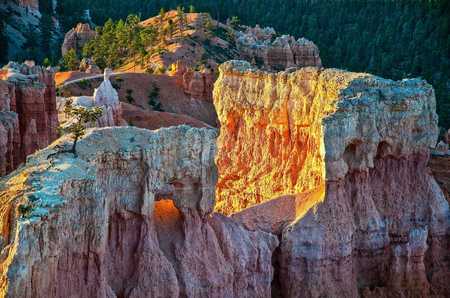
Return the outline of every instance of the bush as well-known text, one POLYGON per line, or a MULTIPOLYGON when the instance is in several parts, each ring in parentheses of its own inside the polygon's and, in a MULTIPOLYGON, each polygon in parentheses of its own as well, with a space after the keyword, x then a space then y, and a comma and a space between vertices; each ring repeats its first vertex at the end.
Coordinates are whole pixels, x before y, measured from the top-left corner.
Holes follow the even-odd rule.
POLYGON ((126 100, 130 103, 134 102, 134 98, 132 96, 133 90, 129 89, 127 89, 126 92, 127 93, 126 96, 126 100))
POLYGON ((149 106, 151 106, 153 110, 158 111, 163 111, 161 104, 159 100, 159 92, 160 90, 158 86, 153 85, 148 97, 149 99, 149 103, 148 101, 149 106))
POLYGON ((30 217, 33 210, 33 208, 32 204, 28 203, 24 204, 22 204, 18 206, 18 211, 22 218, 26 218, 30 217))
POLYGON ((68 70, 73 71, 78 69, 80 62, 76 53, 74 49, 70 49, 62 58, 60 62, 61 71, 62 70, 68 70))

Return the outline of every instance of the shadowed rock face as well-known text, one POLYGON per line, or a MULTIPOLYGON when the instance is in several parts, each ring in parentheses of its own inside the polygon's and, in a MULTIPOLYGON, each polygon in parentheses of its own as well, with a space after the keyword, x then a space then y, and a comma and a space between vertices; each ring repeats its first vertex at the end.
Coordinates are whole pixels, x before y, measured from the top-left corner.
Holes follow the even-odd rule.
POLYGON ((4 80, 0 80, 0 135, 4 136, 0 142, 0 176, 4 175, 12 171, 24 161, 28 155, 33 153, 37 150, 45 147, 57 138, 57 130, 58 122, 56 106, 56 95, 54 79, 54 73, 33 65, 10 63, 6 69, 4 80))
MULTIPOLYGON (((181 126, 152 132, 134 128, 109 128, 93 130, 78 144, 78 159, 64 153, 48 158, 55 150, 51 147, 30 157, 27 165, 1 182, 0 199, 2 203, 0 228, 2 237, 1 282, 2 296, 11 297, 269 297, 273 271, 270 258, 278 242, 275 236, 261 232, 251 232, 224 216, 213 213, 216 172, 214 162, 216 131, 211 129, 197 129, 181 126), (19 210, 25 210, 20 206, 31 206, 31 210, 21 217, 19 210)), ((58 142, 61 146, 68 145, 64 139, 58 142)))
POLYGON ((76 27, 67 32, 65 35, 63 44, 61 48, 61 52, 63 56, 70 50, 72 49, 79 53, 81 52, 85 44, 96 36, 97 33, 92 29, 89 24, 78 23, 76 27))
POLYGON ((450 278, 449 263, 450 215, 449 206, 441 190, 426 168, 430 148, 435 146, 437 138, 437 121, 434 92, 431 86, 420 80, 405 80, 396 82, 369 75, 330 69, 306 68, 273 74, 255 70, 247 62, 233 61, 221 65, 219 78, 215 85, 214 100, 221 126, 216 159, 219 173, 216 209, 232 216, 250 229, 263 229, 280 235, 281 243, 277 255, 277 278, 282 297, 376 297, 394 295, 410 297, 449 296, 450 289, 446 281, 450 278))
POLYGON ((257 25, 256 27, 244 27, 245 31, 236 31, 236 44, 242 58, 248 61, 252 61, 257 65, 265 69, 273 71, 279 71, 294 67, 301 67, 312 66, 321 67, 322 65, 318 48, 312 41, 302 38, 296 40, 293 36, 287 35, 277 36, 275 30, 269 27, 265 28, 261 28, 257 25))

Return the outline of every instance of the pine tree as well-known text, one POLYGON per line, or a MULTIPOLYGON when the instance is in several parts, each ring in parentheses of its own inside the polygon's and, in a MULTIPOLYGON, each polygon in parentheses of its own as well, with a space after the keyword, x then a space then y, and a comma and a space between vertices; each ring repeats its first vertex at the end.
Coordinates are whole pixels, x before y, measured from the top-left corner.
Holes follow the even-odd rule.
POLYGON ((97 121, 102 115, 103 111, 101 107, 88 108, 80 106, 74 106, 72 100, 68 99, 65 104, 64 112, 68 118, 74 120, 67 126, 60 126, 59 129, 61 133, 66 133, 71 135, 73 142, 71 149, 67 151, 63 151, 58 153, 67 152, 73 153, 76 157, 76 146, 79 139, 85 135, 86 131, 86 125, 93 122, 97 121))

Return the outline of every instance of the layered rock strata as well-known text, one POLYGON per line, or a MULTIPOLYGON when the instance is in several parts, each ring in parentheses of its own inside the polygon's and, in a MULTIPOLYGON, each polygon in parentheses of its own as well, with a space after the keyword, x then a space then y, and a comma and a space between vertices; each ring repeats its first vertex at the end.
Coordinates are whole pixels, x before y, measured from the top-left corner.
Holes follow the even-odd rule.
POLYGON ((322 66, 318 48, 313 42, 303 38, 297 40, 293 37, 289 35, 278 36, 273 28, 261 28, 257 25, 256 27, 245 27, 245 31, 236 31, 236 45, 241 57, 242 58, 268 70, 277 71, 284 70, 291 67, 322 66))
MULTIPOLYGON (((1 288, 3 297, 269 297, 273 275, 271 258, 278 241, 276 237, 267 233, 247 230, 240 225, 221 215, 213 213, 215 185, 217 175, 214 162, 216 131, 211 129, 198 129, 182 126, 152 131, 126 127, 91 130, 77 145, 78 159, 71 154, 54 154, 56 146, 42 151, 29 158, 27 165, 0 182, 2 255, 1 262, 1 288)), ((54 145, 69 146, 63 139, 54 145)))
POLYGON ((278 234, 281 240, 276 259, 278 289, 284 297, 381 297, 392 296, 415 297, 446 296, 450 295, 449 278, 450 211, 448 203, 438 185, 427 169, 429 149, 435 146, 438 134, 434 90, 424 81, 416 79, 392 81, 366 74, 354 73, 333 69, 306 68, 277 73, 268 73, 254 69, 247 62, 233 61, 220 66, 220 74, 214 90, 214 101, 221 124, 217 160, 219 175, 217 190, 217 210, 231 215, 251 229, 264 229, 278 234))
POLYGON ((57 130, 58 122, 56 106, 56 95, 54 79, 54 73, 37 66, 32 63, 19 65, 15 63, 10 63, 6 68, 6 73, 4 80, 0 80, 0 130, 6 137, 0 141, 0 163, 0 176, 8 173, 14 169, 21 163, 25 161, 27 155, 34 153, 37 150, 45 147, 51 142, 57 138, 57 130))

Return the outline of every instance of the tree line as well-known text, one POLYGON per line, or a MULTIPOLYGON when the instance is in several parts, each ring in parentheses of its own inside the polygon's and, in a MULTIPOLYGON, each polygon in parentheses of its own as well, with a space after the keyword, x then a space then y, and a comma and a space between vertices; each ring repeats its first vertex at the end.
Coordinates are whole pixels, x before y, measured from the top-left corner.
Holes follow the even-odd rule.
MULTIPOLYGON (((354 71, 363 71, 393 79, 400 79, 406 77, 422 77, 432 84, 436 91, 441 126, 450 127, 450 1, 442 0, 384 0, 370 1, 348 0, 295 0, 291 1, 279 0, 207 0, 187 1, 165 0, 131 0, 127 1, 99 0, 85 0, 85 7, 90 9, 93 20, 101 24, 108 18, 125 18, 128 13, 135 13, 144 18, 157 14, 161 7, 168 9, 180 6, 188 7, 193 6, 199 11, 209 12, 214 18, 223 21, 237 15, 243 24, 254 25, 271 26, 281 33, 286 33, 299 37, 303 36, 315 42, 320 50, 322 60, 325 66, 342 68, 354 71)), ((79 0, 63 0, 60 9, 80 9, 79 0)), ((72 26, 76 20, 66 19, 72 26)))
POLYGON ((279 33, 286 33, 299 37, 303 36, 315 42, 319 47, 323 64, 327 67, 334 67, 357 71, 367 72, 393 79, 400 79, 406 77, 422 77, 434 86, 438 102, 437 106, 441 125, 450 128, 450 0, 371 0, 367 1, 353 0, 192 0, 130 0, 126 1, 112 0, 59 0, 57 12, 65 33, 78 22, 88 8, 93 22, 97 24, 104 24, 110 18, 116 22, 120 19, 125 19, 131 12, 143 19, 156 15, 162 7, 167 10, 182 6, 189 10, 208 12, 216 19, 223 21, 234 16, 238 17, 242 24, 251 25, 273 26, 279 33))

